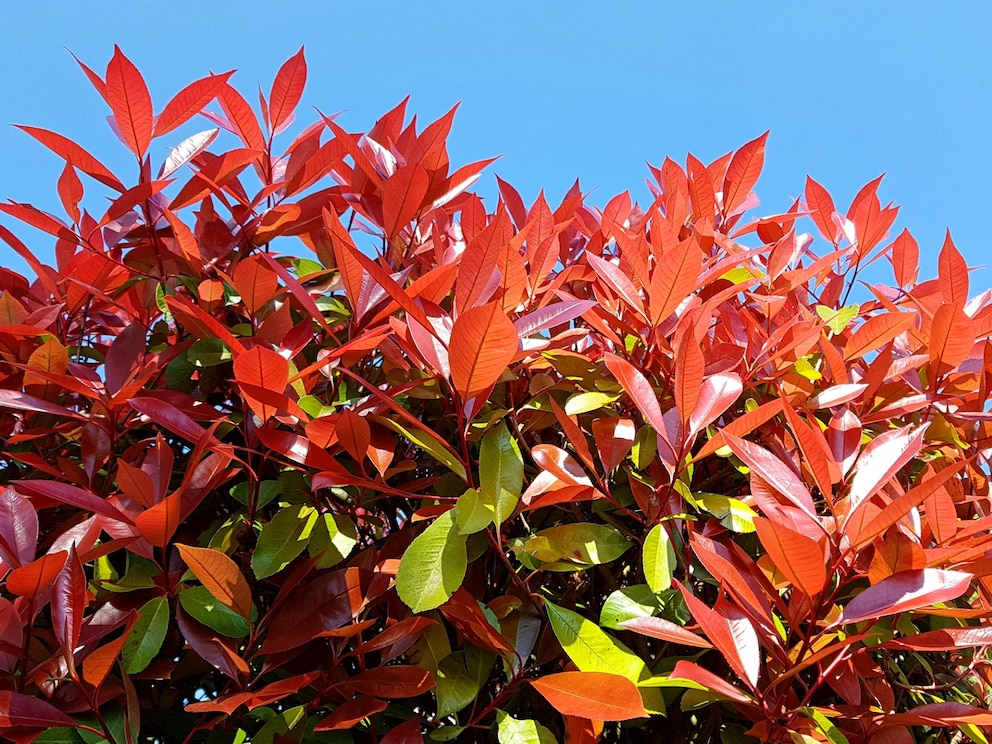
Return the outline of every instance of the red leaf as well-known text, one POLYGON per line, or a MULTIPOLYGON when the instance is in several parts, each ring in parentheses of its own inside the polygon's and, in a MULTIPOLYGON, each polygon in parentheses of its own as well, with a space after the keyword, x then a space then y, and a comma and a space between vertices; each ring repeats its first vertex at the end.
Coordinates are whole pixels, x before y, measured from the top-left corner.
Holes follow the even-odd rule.
POLYGON ((705 165, 689 153, 686 162, 689 179, 688 184, 694 220, 713 220, 716 204, 713 183, 705 165))
POLYGON ((287 122, 301 99, 307 78, 307 68, 304 56, 304 49, 302 46, 299 51, 281 66, 273 82, 269 98, 269 119, 272 132, 278 131, 283 124, 287 122))
POLYGON ((412 162, 398 168, 383 186, 382 204, 383 212, 383 228, 388 240, 395 238, 421 212, 430 182, 429 174, 420 163, 412 162))
POLYGON ((655 268, 651 278, 650 297, 651 323, 657 325, 669 317, 677 308, 697 287, 703 259, 698 243, 693 237, 681 242, 663 255, 655 268))
POLYGON ((833 216, 836 210, 833 200, 825 188, 807 175, 805 190, 805 199, 813 220, 824 237, 836 246, 839 242, 838 229, 833 221, 833 216))
POLYGON ((901 648, 922 651, 945 651, 980 646, 992 646, 992 626, 980 627, 954 627, 926 632, 916 635, 890 640, 880 645, 887 648, 901 648))
POLYGON ((55 580, 51 604, 53 632, 61 644, 63 653, 72 667, 74 650, 78 644, 82 626, 83 614, 86 604, 86 579, 83 567, 73 544, 63 567, 55 580))
POLYGON ((199 112, 216 97, 225 86, 234 71, 205 77, 186 86, 171 99, 157 118, 154 131, 156 137, 163 135, 179 127, 199 112))
POLYGON ((848 340, 844 348, 844 361, 850 361, 856 359, 876 350, 894 339, 913 325, 916 317, 913 313, 891 312, 873 316, 863 323, 848 340))
POLYGON ((827 582, 827 574, 822 547, 815 541, 790 529, 786 526, 764 518, 756 517, 753 521, 760 541, 776 567, 792 584, 809 597, 817 597, 827 582))
POLYGON ((816 515, 815 505, 807 487, 799 478, 793 469, 771 452, 757 445, 729 434, 725 429, 723 433, 726 443, 741 460, 751 469, 752 473, 758 476, 783 497, 815 519, 816 515))
POLYGON ((72 164, 68 160, 58 180, 58 192, 64 208, 74 224, 80 223, 80 213, 78 205, 83 196, 83 187, 72 164))
POLYGON ((128 517, 102 498, 87 490, 61 482, 48 480, 31 480, 27 481, 16 481, 18 490, 30 494, 36 494, 56 500, 76 507, 82 510, 105 516, 127 523, 132 523, 128 517))
POLYGON ((434 688, 435 684, 434 678, 428 670, 422 667, 413 665, 392 665, 368 669, 338 685, 358 692, 387 699, 416 697, 434 688))
POLYGON ((765 146, 769 132, 766 132, 738 149, 729 164, 723 187, 724 215, 729 216, 733 214, 736 208, 744 202, 758 180, 764 163, 765 146))
POLYGON ((851 506, 848 522, 854 522, 855 513, 860 505, 881 486, 894 476, 900 469, 916 457, 922 448, 927 425, 915 427, 909 426, 883 432, 868 444, 858 458, 849 493, 851 506))
POLYGON ((63 550, 52 554, 47 554, 32 562, 15 569, 6 576, 6 589, 11 593, 19 596, 34 597, 50 588, 65 564, 67 552, 63 550))
POLYGON ((360 695, 354 699, 340 705, 328 716, 319 721, 314 728, 314 732, 342 729, 350 729, 362 720, 382 711, 387 707, 387 703, 374 697, 360 695))
POLYGON ((975 343, 974 323, 960 307, 946 303, 938 308, 934 315, 931 327, 929 356, 934 386, 937 382, 942 372, 953 369, 970 356, 975 343))
POLYGON ((258 151, 260 153, 266 151, 266 143, 257 119, 250 106, 241 94, 228 84, 219 90, 219 101, 222 109, 227 117, 231 130, 240 138, 247 148, 258 151))
POLYGON ((501 210, 478 235, 471 239, 461 257, 456 284, 455 298, 456 306, 460 311, 466 311, 473 308, 480 301, 486 301, 481 297, 488 286, 499 257, 500 251, 509 227, 509 221, 505 211, 501 210))
POLYGON ((587 253, 586 258, 597 277, 623 299, 624 303, 643 318, 647 318, 643 303, 639 295, 638 290, 633 281, 622 271, 620 267, 610 261, 605 260, 591 253, 587 253))
POLYGON ((449 352, 452 380, 455 389, 466 401, 484 392, 497 381, 516 354, 518 346, 518 336, 513 324, 501 310, 499 303, 490 303, 479 307, 474 307, 462 312, 455 321, 452 328, 449 352))
POLYGON ((902 713, 887 715, 882 720, 886 726, 909 726, 956 727, 966 724, 977 726, 992 726, 992 713, 986 709, 972 707, 963 703, 945 702, 922 705, 902 713))
POLYGON ((803 455, 804 460, 812 473, 816 484, 822 494, 832 500, 834 474, 838 480, 840 476, 839 467, 835 461, 824 436, 822 432, 816 424, 811 425, 802 420, 791 405, 784 405, 783 409, 786 418, 803 455))
POLYGON ((76 722, 71 718, 49 703, 36 697, 6 690, 0 690, 0 726, 7 727, 41 728, 58 727, 76 727, 76 722))
POLYGON ((969 285, 968 268, 966 262, 954 244, 949 230, 947 230, 942 248, 938 257, 938 272, 940 291, 944 302, 950 304, 959 309, 963 309, 968 300, 969 285))
POLYGON ((680 660, 676 664, 670 675, 670 679, 685 679, 696 683, 717 694, 739 703, 748 704, 753 702, 746 694, 721 678, 692 662, 680 660))
POLYGON ((916 281, 918 273, 919 255, 919 248, 917 242, 910 233, 908 229, 904 229, 891 245, 891 260, 897 286, 901 288, 907 288, 916 281))
POLYGON ((544 676, 529 682, 555 708, 564 715, 577 716, 595 720, 618 721, 647 717, 636 685, 625 677, 609 673, 572 671, 544 676))
POLYGON ((421 721, 419 715, 407 720, 391 729, 380 741, 380 744, 423 744, 423 737, 421 731, 421 721))
POLYGON ((367 454, 371 439, 371 430, 367 420, 362 416, 350 409, 344 409, 337 417, 335 432, 340 443, 356 462, 361 463, 367 454))
POLYGON ((713 647, 706 639, 673 622, 657 617, 638 617, 619 623, 625 628, 646 636, 685 646, 708 649, 713 647))
POLYGON ((245 578, 232 559, 218 550, 178 544, 176 546, 183 560, 197 578, 214 598, 246 619, 250 618, 252 605, 251 591, 245 578))
POLYGON ((106 71, 106 99, 112 110, 123 139, 129 148, 139 159, 143 159, 152 137, 153 127, 153 116, 152 101, 145 82, 140 73, 115 44, 115 51, 106 71))
POLYGON ((683 585, 676 581, 689 609, 691 616, 698 624, 714 647, 722 653, 730 666, 741 680, 745 680, 753 689, 756 683, 760 664, 756 633, 748 620, 738 610, 736 617, 731 618, 716 609, 712 609, 697 598, 683 585))
POLYGON ((261 254, 255 254, 239 262, 232 277, 235 287, 251 314, 255 315, 268 303, 277 296, 279 288, 278 277, 275 272, 271 269, 261 254))
POLYGON ((964 572, 928 568, 920 570, 907 571, 896 574, 862 591, 844 607, 841 616, 833 625, 849 624, 928 607, 934 604, 954 600, 967 591, 971 583, 972 575, 964 572))
POLYGON ((240 678, 249 674, 248 664, 230 647, 231 639, 220 639, 214 632, 192 619, 181 607, 177 607, 176 618, 180 633, 192 650, 204 660, 230 678, 236 683, 240 683, 240 678))
POLYGON ((29 563, 34 559, 37 545, 39 526, 38 514, 31 502, 22 496, 12 487, 6 485, 0 493, 0 557, 11 569, 29 563))
POLYGON ((125 187, 110 170, 82 147, 62 135, 41 128, 23 125, 15 125, 20 129, 33 137, 72 165, 103 184, 119 192, 125 191, 125 187))
POLYGON ((164 548, 168 545, 179 526, 182 520, 182 490, 172 494, 137 516, 134 521, 135 525, 146 540, 156 547, 164 548))
POLYGON ((261 648, 261 653, 269 655, 289 650, 309 642, 321 634, 341 627, 353 619, 353 614, 349 599, 349 588, 343 571, 334 571, 307 584, 293 601, 285 604, 274 611, 269 620, 269 631, 261 648))
POLYGON ((613 471, 631 451, 636 435, 636 428, 632 420, 628 418, 597 418, 592 423, 592 432, 604 469, 608 473, 613 471))
POLYGON ((683 334, 681 342, 675 350, 674 390, 676 407, 682 425, 683 439, 687 438, 689 420, 696 407, 699 397, 704 375, 705 361, 701 347, 696 341, 691 328, 683 334))
POLYGON ((86 682, 94 687, 101 687, 117 659, 127 638, 127 633, 125 633, 88 654, 82 664, 82 677, 86 682))
MULTIPOLYGON (((238 356, 234 361, 233 367, 235 376, 238 382, 245 386, 249 386, 282 395, 288 383, 290 367, 288 361, 273 350, 258 346, 238 356)), ((270 402, 264 402, 243 389, 242 393, 252 410, 264 421, 276 415, 279 409, 270 402)))

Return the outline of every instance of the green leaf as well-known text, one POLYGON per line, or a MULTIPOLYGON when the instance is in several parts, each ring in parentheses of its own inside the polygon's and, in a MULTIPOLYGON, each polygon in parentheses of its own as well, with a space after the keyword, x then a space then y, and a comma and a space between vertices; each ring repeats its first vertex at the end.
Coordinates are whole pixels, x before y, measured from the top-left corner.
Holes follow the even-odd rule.
POLYGON ((467 489, 458 500, 456 507, 456 520, 459 532, 464 535, 474 534, 484 529, 493 522, 494 512, 486 503, 477 489, 467 489))
POLYGON ((169 604, 167 598, 160 596, 147 601, 139 611, 139 617, 124 643, 121 654, 124 670, 127 674, 135 674, 144 670, 157 655, 161 647, 167 632, 170 620, 169 604))
POLYGON ((306 505, 294 505, 286 508, 277 513, 262 529, 251 563, 256 578, 261 579, 274 575, 283 569, 307 547, 310 537, 319 515, 314 507, 306 505))
MULTIPOLYGON (((280 486, 278 481, 272 480, 264 480, 259 483, 258 493, 256 499, 256 509, 261 509, 274 500, 280 493, 280 486)), ((249 498, 248 482, 243 482, 233 486, 230 490, 230 495, 244 505, 248 506, 249 498)))
POLYGON ((320 515, 313 529, 308 547, 309 556, 317 558, 316 567, 320 569, 332 567, 347 558, 357 543, 357 531, 354 522, 348 516, 325 513, 320 515))
POLYGON ((631 453, 631 457, 636 469, 642 471, 647 469, 657 454, 657 434, 650 426, 646 425, 640 428, 636 433, 631 453))
POLYGON ((498 744, 557 744, 557 740, 549 730, 534 720, 526 719, 517 719, 501 710, 497 710, 498 732, 498 744))
POLYGON ((455 714, 474 701, 482 687, 482 682, 472 676, 466 667, 465 652, 455 652, 446 657, 441 661, 436 675, 437 681, 436 693, 438 706, 437 711, 438 716, 442 717, 455 714))
POLYGON ((712 493, 692 494, 691 499, 696 505, 719 519, 722 526, 740 534, 754 533, 755 529, 753 520, 757 513, 744 502, 734 498, 712 493))
POLYGON ((123 593, 155 587, 154 577, 160 573, 158 567, 152 562, 128 551, 125 575, 116 582, 108 582, 101 584, 102 588, 117 593, 123 593))
POLYGON ((467 568, 466 538, 458 532, 455 524, 456 512, 452 509, 439 516, 426 530, 413 540, 402 557, 396 577, 396 588, 401 600, 415 612, 422 612, 436 608, 448 600, 461 585, 467 568))
POLYGON ((463 480, 467 482, 467 474, 464 467, 456 457, 435 439, 416 429, 410 429, 387 417, 376 417, 376 420, 406 438, 412 443, 446 466, 463 480))
POLYGON ((652 616, 661 609, 657 597, 650 587, 644 584, 638 584, 611 592, 602 606, 600 617, 600 626, 616 630, 626 630, 620 624, 625 621, 636 618, 652 616))
POLYGON ((501 423, 484 436, 480 448, 480 490, 484 502, 493 512, 494 522, 498 525, 511 516, 522 493, 524 468, 523 461, 518 445, 505 425, 501 423))
POLYGON ((196 368, 205 368, 227 363, 233 359, 232 353, 224 341, 216 338, 209 338, 196 340, 187 351, 187 358, 196 368))
POLYGON ((427 669, 437 676, 441 661, 452 653, 447 632, 442 624, 439 622, 424 629, 420 637, 410 650, 408 654, 412 663, 427 669))
POLYGON ((577 415, 601 409, 604 406, 617 400, 618 396, 599 392, 583 392, 572 396, 567 400, 564 409, 567 415, 577 415))
POLYGON ((194 586, 186 589, 179 594, 180 603, 185 611, 196 620, 224 636, 238 638, 246 636, 250 633, 251 627, 247 619, 225 606, 215 599, 204 586, 194 586))
POLYGON ((290 734, 298 732, 301 739, 307 718, 304 706, 297 706, 284 711, 268 720, 264 726, 256 733, 252 739, 253 744, 274 744, 277 736, 290 738, 295 741, 297 737, 286 737, 290 734))
POLYGON ((573 611, 558 606, 545 599, 544 602, 554 633, 566 654, 580 671, 603 672, 624 676, 636 683, 641 679, 649 677, 650 673, 643 661, 628 648, 605 633, 599 626, 573 611))
POLYGON ((652 528, 645 539, 643 547, 643 564, 645 579, 649 587, 656 593, 663 591, 671 587, 674 569, 676 564, 676 554, 664 525, 660 522, 652 528))
POLYGON ((608 563, 616 559, 631 547, 631 543, 616 531, 608 527, 593 523, 574 523, 548 528, 540 531, 525 541, 523 549, 536 559, 548 563, 564 560, 588 566, 608 563))
POLYGON ((833 333, 838 334, 842 333, 848 325, 858 314, 860 308, 858 304, 852 304, 836 310, 832 308, 822 305, 817 305, 816 308, 817 313, 822 320, 827 323, 833 333))
POLYGON ((33 741, 38 744, 83 744, 83 740, 77 731, 74 729, 60 727, 47 729, 37 736, 33 741))
POLYGON ((849 741, 843 733, 834 725, 830 719, 817 709, 812 707, 807 707, 802 710, 816 723, 818 729, 826 736, 828 741, 832 744, 849 744, 849 741))

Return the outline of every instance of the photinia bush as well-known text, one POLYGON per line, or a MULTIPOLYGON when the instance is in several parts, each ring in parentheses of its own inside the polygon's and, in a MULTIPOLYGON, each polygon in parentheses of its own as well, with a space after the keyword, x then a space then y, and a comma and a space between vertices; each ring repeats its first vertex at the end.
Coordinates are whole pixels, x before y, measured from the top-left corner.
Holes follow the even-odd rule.
POLYGON ((54 265, 46 265, 5 225, 0 236, 35 275, 0 267, 0 734, 12 742, 348 742, 497 741, 501 744, 610 741, 839 742, 987 741, 992 674, 992 505, 989 493, 992 290, 970 298, 968 268, 948 234, 934 280, 918 281, 918 244, 907 231, 888 241, 897 208, 882 206, 873 180, 843 213, 815 180, 786 214, 750 218, 767 135, 707 165, 694 158, 650 168, 652 203, 640 206, 621 193, 601 209, 588 205, 577 184, 554 209, 541 194, 530 206, 502 180, 495 209, 469 190, 491 160, 452 168, 445 144, 455 110, 419 131, 400 105, 359 135, 323 115, 284 144, 307 77, 302 50, 282 66, 257 112, 222 73, 192 82, 156 113, 146 86, 133 64, 117 49, 103 76, 82 68, 110 109, 112 128, 137 162, 136 178, 119 177, 70 138, 28 125, 20 128, 66 162, 57 186, 64 218, 12 200, 0 212, 54 237, 54 265), (894 286, 858 282, 864 268, 882 257, 892 263, 894 286), (182 139, 176 130, 198 115, 212 127, 182 139), (151 145, 175 146, 160 164, 151 145))

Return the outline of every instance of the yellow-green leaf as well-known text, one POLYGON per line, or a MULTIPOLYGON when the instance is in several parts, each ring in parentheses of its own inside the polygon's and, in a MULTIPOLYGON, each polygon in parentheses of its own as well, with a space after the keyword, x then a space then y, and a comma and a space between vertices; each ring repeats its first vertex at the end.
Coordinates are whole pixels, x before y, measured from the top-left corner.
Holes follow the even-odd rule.
POLYGON ((659 523, 652 528, 645 539, 643 547, 643 566, 646 583, 656 593, 663 591, 671 587, 674 569, 676 564, 676 554, 664 525, 659 523))
POLYGON ((422 612, 436 608, 448 600, 461 585, 467 568, 466 538, 456 528, 456 510, 449 510, 437 518, 426 530, 413 540, 402 557, 396 577, 396 588, 401 600, 415 612, 422 612))

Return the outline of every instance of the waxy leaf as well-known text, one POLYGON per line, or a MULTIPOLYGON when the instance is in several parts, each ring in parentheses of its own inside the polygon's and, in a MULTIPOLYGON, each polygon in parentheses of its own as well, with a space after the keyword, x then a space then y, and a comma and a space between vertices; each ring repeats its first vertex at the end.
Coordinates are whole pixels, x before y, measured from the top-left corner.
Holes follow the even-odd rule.
POLYGON ((447 601, 461 585, 467 568, 467 559, 465 538, 456 527, 456 510, 449 510, 440 516, 412 542, 403 555, 396 578, 396 588, 401 600, 415 612, 422 612, 436 608, 447 601))
POLYGON ((755 517, 753 523, 762 544, 778 570, 794 585, 807 596, 814 597, 821 592, 827 582, 827 572, 823 551, 820 545, 812 539, 770 519, 755 517))
POLYGON ((18 567, 9 573, 6 578, 6 589, 13 594, 21 596, 34 597, 50 588, 66 563, 67 551, 57 551, 59 552, 44 555, 36 560, 18 567))
POLYGON ((841 615, 834 625, 854 623, 909 611, 923 609, 937 603, 949 601, 960 597, 970 586, 972 575, 964 572, 928 568, 926 569, 900 572, 860 592, 845 606, 841 615))
POLYGON ((642 553, 644 574, 646 582, 653 592, 658 593, 671 587, 674 569, 676 568, 676 553, 668 534, 666 524, 660 523, 653 526, 644 540, 642 553))
POLYGON ((263 579, 278 573, 306 549, 319 514, 312 506, 299 505, 285 508, 277 513, 263 528, 251 560, 252 568, 256 578, 263 579))
POLYGON ((39 525, 37 512, 29 500, 20 495, 14 488, 6 485, 0 493, 0 557, 10 566, 14 568, 31 562, 34 558, 37 544, 39 525))
POLYGON ((594 523, 571 523, 538 531, 524 542, 523 549, 529 554, 540 561, 548 563, 563 561, 573 566, 576 564, 589 566, 608 563, 618 558, 632 546, 630 542, 613 529, 594 523))
POLYGON ((246 580, 234 562, 225 554, 217 550, 177 544, 176 546, 185 563, 215 599, 244 618, 250 618, 252 604, 251 591, 246 580))
POLYGON ((70 717, 51 704, 34 696, 0 689, 0 727, 21 727, 34 729, 38 728, 61 727, 65 726, 72 727, 76 726, 76 722, 70 717))
POLYGON ((499 378, 515 356, 518 348, 518 338, 516 330, 497 302, 464 310, 455 321, 452 328, 449 352, 452 380, 455 389, 464 400, 468 400, 488 390, 499 378))
POLYGON ((554 633, 565 652, 578 669, 585 672, 603 672, 624 677, 635 683, 650 675, 643 661, 631 651, 605 633, 599 626, 576 613, 546 600, 544 604, 554 633))
POLYGON ((546 675, 529 682, 561 714, 606 721, 619 721, 647 717, 636 684, 626 677, 610 673, 577 671, 546 675))
POLYGON ((112 110, 123 140, 139 160, 143 158, 151 140, 154 124, 151 98, 144 80, 140 73, 130 60, 115 46, 114 54, 106 70, 106 99, 112 110))
POLYGON ((168 600, 164 597, 154 597, 138 610, 138 619, 127 636, 122 651, 122 660, 124 671, 129 674, 136 674, 144 670, 158 654, 166 635, 169 626, 170 614, 168 600))
POLYGON ((512 515, 521 495, 524 473, 524 464, 517 442, 505 424, 502 423, 484 435, 480 448, 479 479, 479 488, 482 501, 486 508, 491 511, 493 520, 498 526, 512 515))
POLYGON ((557 744, 555 737, 547 728, 531 719, 517 719, 501 710, 496 711, 498 725, 497 730, 498 744, 557 744))
POLYGON ((230 609, 218 600, 203 586, 193 586, 182 591, 178 596, 183 609, 192 617, 199 622, 224 636, 239 638, 246 636, 251 632, 251 626, 248 620, 230 609))
POLYGON ((621 622, 621 629, 627 629, 646 636, 686 646, 708 649, 714 647, 707 640, 683 627, 663 618, 646 616, 628 619, 621 622))

